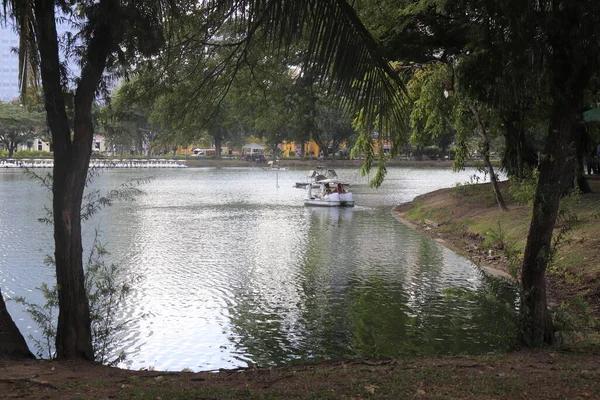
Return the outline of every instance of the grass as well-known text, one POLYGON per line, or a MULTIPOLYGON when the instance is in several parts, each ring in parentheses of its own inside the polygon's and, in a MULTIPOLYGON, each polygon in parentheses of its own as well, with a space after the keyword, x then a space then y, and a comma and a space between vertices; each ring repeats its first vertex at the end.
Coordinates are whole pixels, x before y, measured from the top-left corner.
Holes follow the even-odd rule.
MULTIPOLYGON (((521 398, 552 398, 552 385, 547 384, 539 387, 541 371, 530 372, 530 377, 522 377, 518 371, 504 370, 503 365, 504 357, 493 357, 489 359, 458 359, 454 361, 446 359, 427 363, 423 365, 418 362, 384 364, 367 368, 341 367, 329 364, 327 374, 322 374, 323 370, 313 371, 262 371, 263 378, 252 376, 253 388, 232 389, 227 387, 191 388, 174 389, 173 380, 167 377, 159 381, 130 387, 117 397, 123 399, 202 399, 206 398, 223 399, 344 399, 389 399, 394 398, 413 399, 417 398, 446 399, 465 398, 469 399, 492 398, 502 399, 521 398), (260 390, 256 388, 257 380, 261 382, 260 390)), ((590 395, 595 390, 589 377, 580 372, 588 367, 579 363, 565 363, 561 365, 553 365, 553 382, 574 392, 590 390, 590 395)), ((262 375, 258 372, 251 375, 262 375)))

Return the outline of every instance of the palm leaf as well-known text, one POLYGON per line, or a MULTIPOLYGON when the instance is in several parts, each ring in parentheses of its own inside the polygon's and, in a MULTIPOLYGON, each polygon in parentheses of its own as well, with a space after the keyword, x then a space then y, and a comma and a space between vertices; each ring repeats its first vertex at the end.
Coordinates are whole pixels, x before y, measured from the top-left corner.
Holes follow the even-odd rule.
POLYGON ((31 105, 37 103, 37 96, 39 81, 39 54, 37 50, 34 22, 33 4, 31 0, 3 0, 4 16, 10 16, 14 18, 15 24, 15 28, 19 36, 19 45, 18 49, 12 49, 18 53, 19 65, 19 70, 18 77, 21 100, 22 104, 31 105))
MULTIPOLYGON (((301 60, 303 70, 318 78, 336 93, 343 105, 356 112, 360 111, 358 124, 361 128, 361 134, 370 137, 376 131, 381 150, 384 141, 390 140, 395 150, 406 141, 407 123, 407 95, 402 82, 387 60, 381 54, 375 41, 361 22, 354 9, 344 0, 210 0, 202 3, 208 25, 211 21, 223 24, 215 15, 227 19, 228 27, 235 26, 239 34, 227 41, 217 28, 208 28, 201 31, 210 33, 203 43, 218 43, 219 49, 229 45, 234 50, 228 60, 232 63, 239 63, 234 72, 254 41, 264 40, 272 46, 272 50, 287 55, 293 44, 303 43, 307 49, 301 60)), ((368 172, 374 161, 373 146, 363 146, 361 150, 366 153, 363 172, 368 172)), ((379 156, 381 170, 372 184, 379 185, 385 173, 383 152, 379 156)), ((220 65, 210 76, 225 76, 227 65, 220 65)))

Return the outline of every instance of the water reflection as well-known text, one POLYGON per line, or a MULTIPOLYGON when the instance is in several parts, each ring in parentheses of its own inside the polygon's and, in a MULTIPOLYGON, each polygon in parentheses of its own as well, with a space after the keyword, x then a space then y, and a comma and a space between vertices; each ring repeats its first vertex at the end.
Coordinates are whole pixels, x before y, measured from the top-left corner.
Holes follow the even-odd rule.
MULTIPOLYGON (((338 170, 342 179, 353 181, 357 207, 344 209, 303 207, 303 192, 293 186, 307 171, 280 171, 276 183, 272 174, 259 169, 210 169, 161 171, 152 182, 142 188, 147 192, 134 203, 121 204, 103 211, 87 228, 89 233, 99 223, 113 260, 142 278, 134 294, 118 312, 135 322, 122 338, 122 349, 128 353, 130 368, 184 369, 206 370, 251 365, 276 365, 297 361, 365 357, 385 358, 421 354, 484 352, 504 347, 510 324, 499 323, 515 304, 513 290, 487 284, 472 263, 395 221, 389 209, 409 197, 467 179, 441 170, 389 169, 389 179, 380 190, 371 189, 353 170, 338 170), (501 292, 507 308, 483 303, 490 291, 501 292)), ((43 254, 51 252, 51 235, 34 222, 45 204, 34 183, 19 175, 0 173, 0 251, 0 275, 3 292, 34 295, 33 289, 43 280, 51 282, 51 270, 41 274, 43 254), (33 235, 37 248, 27 257, 15 249, 23 249, 33 235), (5 211, 15 203, 16 214, 5 211)), ((132 178, 135 171, 108 171, 93 184, 98 188, 111 188, 132 178)), ((26 314, 11 304, 11 310, 23 332, 39 335, 26 314)))

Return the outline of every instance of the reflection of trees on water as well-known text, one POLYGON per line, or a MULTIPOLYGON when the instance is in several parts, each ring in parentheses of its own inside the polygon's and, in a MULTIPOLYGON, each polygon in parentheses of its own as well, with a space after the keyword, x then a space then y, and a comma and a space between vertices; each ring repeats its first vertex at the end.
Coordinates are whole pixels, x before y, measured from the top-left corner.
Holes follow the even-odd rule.
POLYGON ((518 341, 519 319, 518 309, 519 301, 518 290, 516 286, 505 278, 489 276, 482 274, 483 285, 475 290, 470 290, 463 288, 450 288, 445 291, 447 300, 462 305, 460 318, 468 321, 468 325, 464 323, 460 326, 468 335, 477 339, 471 342, 473 350, 479 352, 487 351, 490 347, 506 349, 515 347, 518 341), (487 328, 482 331, 481 327, 487 328))
MULTIPOLYGON (((337 246, 331 241, 340 240, 352 240, 350 235, 340 235, 336 227, 345 216, 338 213, 316 215, 317 220, 311 222, 303 249, 295 248, 294 256, 297 260, 298 271, 281 275, 281 266, 275 264, 269 265, 270 275, 269 284, 265 286, 264 279, 253 280, 249 276, 237 285, 234 296, 237 301, 228 308, 231 334, 230 339, 240 360, 264 366, 281 364, 296 360, 325 359, 337 354, 347 356, 348 332, 347 321, 342 310, 345 306, 336 304, 333 286, 345 286, 345 273, 340 273, 347 268, 330 249, 337 246), (332 270, 331 265, 335 265, 337 272, 332 270), (327 225, 331 225, 333 230, 327 229, 327 225)), ((280 238, 284 233, 280 232, 280 238)))
POLYGON ((359 357, 385 358, 420 355, 474 353, 486 352, 493 348, 505 348, 512 344, 514 321, 515 290, 508 285, 485 279, 484 284, 474 291, 468 288, 454 289, 454 295, 446 295, 447 288, 441 270, 447 265, 438 246, 425 237, 420 241, 419 257, 412 274, 408 275, 403 288, 382 279, 374 278, 360 290, 351 293, 351 316, 354 326, 353 347, 359 357))
POLYGON ((234 342, 234 352, 241 361, 262 366, 276 365, 293 360, 290 350, 295 346, 289 337, 290 327, 286 322, 286 314, 280 310, 270 310, 266 308, 262 299, 250 294, 246 294, 243 301, 236 304, 235 308, 230 308, 230 321, 233 334, 230 340, 234 342))
MULTIPOLYGON (((236 289, 237 304, 229 307, 231 340, 240 359, 262 365, 275 365, 297 360, 301 361, 361 357, 382 358, 434 354, 485 352, 503 346, 503 342, 490 339, 499 337, 498 308, 487 307, 474 298, 481 292, 483 297, 491 296, 495 289, 481 284, 481 276, 464 265, 466 261, 427 238, 398 226, 381 224, 381 217, 355 211, 352 216, 324 211, 307 214, 309 226, 306 232, 305 247, 296 251, 297 261, 293 276, 287 276, 287 288, 277 288, 281 283, 270 283, 270 292, 263 287, 258 287, 250 280, 236 289), (450 287, 459 287, 453 296, 447 293, 450 287)), ((274 265, 272 280, 278 281, 274 265)))
POLYGON ((429 338, 438 336, 429 319, 436 311, 439 292, 440 271, 443 261, 436 244, 424 236, 418 239, 418 255, 413 266, 407 266, 402 286, 374 276, 363 289, 352 294, 351 317, 355 327, 353 342, 355 350, 360 357, 385 358, 432 353, 439 352, 431 346, 438 347, 429 338))

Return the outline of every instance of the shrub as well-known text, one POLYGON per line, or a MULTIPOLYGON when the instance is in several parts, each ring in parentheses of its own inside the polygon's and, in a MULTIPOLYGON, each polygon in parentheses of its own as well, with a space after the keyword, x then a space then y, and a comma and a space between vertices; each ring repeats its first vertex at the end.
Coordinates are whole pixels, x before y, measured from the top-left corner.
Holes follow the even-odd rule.
MULTIPOLYGON (((125 359, 125 353, 117 351, 119 333, 123 332, 131 321, 127 320, 123 321, 118 318, 119 306, 132 291, 132 285, 137 278, 126 274, 123 268, 115 263, 108 264, 103 260, 108 253, 99 240, 98 232, 96 232, 93 245, 87 260, 85 268, 85 286, 89 302, 93 344, 95 357, 95 361, 107 365, 115 365, 125 359)), ((44 283, 38 289, 42 294, 45 300, 43 305, 32 303, 21 297, 15 297, 15 301, 24 305, 34 321, 42 329, 42 338, 28 337, 36 344, 38 357, 50 359, 55 357, 55 345, 58 308, 58 291, 56 285, 51 287, 44 283)), ((54 266, 54 260, 47 256, 46 264, 54 266)))
POLYGON ((531 206, 536 192, 539 175, 539 171, 536 169, 527 169, 524 174, 524 178, 521 180, 513 176, 509 177, 509 192, 518 205, 527 205, 531 206))

